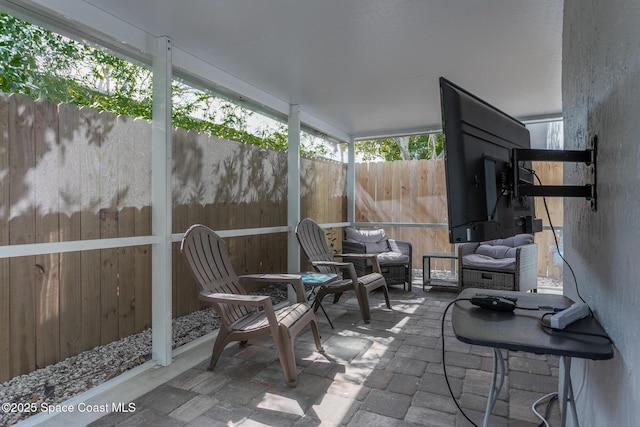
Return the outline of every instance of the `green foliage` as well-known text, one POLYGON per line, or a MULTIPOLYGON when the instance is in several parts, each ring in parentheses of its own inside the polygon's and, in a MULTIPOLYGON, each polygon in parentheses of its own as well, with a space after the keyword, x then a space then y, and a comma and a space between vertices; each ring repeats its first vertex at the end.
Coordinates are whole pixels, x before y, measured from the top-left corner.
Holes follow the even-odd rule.
POLYGON ((408 141, 402 141, 403 138, 391 138, 372 140, 356 141, 356 153, 360 154, 362 161, 373 161, 382 159, 386 161, 403 160, 433 159, 442 157, 444 150, 444 138, 442 133, 428 134, 408 137, 408 141), (401 148, 401 144, 408 142, 405 152, 401 148))
MULTIPOLYGON (((152 119, 152 72, 147 68, 135 64, 104 51, 87 46, 5 14, 0 14, 0 91, 7 93, 20 93, 35 99, 40 98, 59 103, 67 103, 135 118, 152 119)), ((287 126, 281 123, 249 130, 248 122, 256 113, 219 98, 208 92, 197 90, 183 83, 174 81, 172 85, 172 115, 173 125, 183 129, 209 133, 219 137, 283 151, 288 147, 287 126)), ((442 136, 421 135, 408 138, 408 145, 405 150, 401 150, 400 138, 356 142, 356 155, 366 161, 435 158, 442 154, 442 136)), ((321 157, 330 155, 327 145, 310 135, 302 133, 301 154, 306 157, 321 157)))
POLYGON ((75 43, 71 42, 60 36, 7 15, 0 14, 0 27, 2 31, 0 35, 0 90, 7 93, 16 92, 24 94, 35 99, 40 97, 48 99, 64 92, 59 86, 60 76, 67 72, 78 58, 80 49, 75 43))
MULTIPOLYGON (((69 103, 136 118, 152 119, 152 72, 148 69, 101 50, 86 46, 44 29, 4 14, 0 14, 0 91, 7 93, 20 93, 35 99, 40 98, 59 103, 69 103)), ((197 90, 183 83, 174 81, 172 85, 172 118, 174 126, 193 131, 206 132, 219 137, 257 145, 277 150, 287 150, 287 131, 284 123, 250 132, 248 128, 248 119, 255 114, 251 111, 217 97, 210 93, 197 90)), ((307 147, 303 154, 315 156, 319 151, 307 147)))

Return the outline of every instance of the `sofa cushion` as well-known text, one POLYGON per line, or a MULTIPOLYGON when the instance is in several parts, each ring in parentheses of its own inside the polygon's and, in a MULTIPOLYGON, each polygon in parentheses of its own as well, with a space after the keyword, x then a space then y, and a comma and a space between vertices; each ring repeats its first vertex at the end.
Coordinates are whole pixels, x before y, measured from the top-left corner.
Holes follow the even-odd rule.
POLYGON ((482 244, 476 249, 475 254, 488 256, 496 259, 509 258, 516 258, 518 248, 508 246, 500 245, 490 245, 482 244))
POLYGON ((366 253, 371 254, 380 254, 380 253, 389 251, 389 247, 387 241, 388 240, 383 240, 379 242, 365 242, 364 244, 366 249, 366 253))
POLYGON ((534 243, 534 237, 530 234, 520 234, 504 239, 499 239, 483 242, 480 244, 485 245, 499 245, 503 246, 516 247, 534 243))
POLYGON ((395 252, 384 252, 377 254, 377 258, 380 265, 398 264, 409 263, 409 256, 401 253, 395 252))
POLYGON ((462 261, 463 267, 468 268, 515 271, 516 262, 516 258, 494 258, 489 256, 476 253, 464 256, 462 261))
POLYGON ((345 230, 345 239, 348 241, 352 241, 361 243, 365 245, 366 253, 373 254, 377 254, 389 251, 386 233, 384 229, 356 229, 352 227, 347 227, 345 230))
POLYGON ((350 240, 364 243, 369 242, 373 243, 382 241, 386 241, 387 237, 384 229, 356 229, 352 227, 346 227, 345 230, 345 236, 346 240, 350 240))

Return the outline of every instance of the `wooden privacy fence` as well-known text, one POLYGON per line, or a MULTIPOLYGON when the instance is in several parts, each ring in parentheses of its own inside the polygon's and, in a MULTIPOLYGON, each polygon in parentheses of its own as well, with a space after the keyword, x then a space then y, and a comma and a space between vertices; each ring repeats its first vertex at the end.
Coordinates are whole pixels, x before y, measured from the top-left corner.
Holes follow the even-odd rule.
MULTIPOLYGON (((151 234, 151 125, 147 122, 75 106, 0 94, 0 246, 121 237, 146 236, 151 234)), ((78 353, 146 329, 151 323, 151 248, 147 246, 130 247, 0 259, 0 382, 78 353)), ((174 132, 173 207, 173 232, 180 233, 193 223, 203 223, 218 230, 286 225, 287 154, 183 130, 174 132)), ((303 171, 301 212, 324 222, 346 221, 345 165, 332 162, 303 159, 301 165, 303 171)), ((286 234, 227 238, 237 273, 286 271, 286 234)), ((200 308, 196 287, 187 273, 179 254, 179 244, 173 244, 173 316, 180 316, 200 308)))
MULTIPOLYGON (((446 224, 447 218, 446 190, 443 160, 414 160, 410 161, 367 163, 356 165, 356 222, 388 222, 413 223, 446 224)), ((429 252, 451 252, 451 246, 448 242, 448 233, 446 228, 387 227, 387 233, 394 239, 412 242, 413 249, 413 268, 421 268, 422 254, 429 252)))
MULTIPOLYGON (((356 222, 421 223, 440 225, 432 228, 400 227, 387 227, 387 232, 391 238, 412 242, 413 249, 413 268, 422 268, 422 254, 430 252, 455 252, 448 240, 446 186, 444 160, 418 160, 356 164, 356 222)), ((545 231, 536 234, 535 240, 538 244, 538 272, 539 276, 561 277, 562 269, 558 263, 552 231, 545 231)), ((562 185, 562 163, 535 162, 533 167, 543 183, 549 185, 562 185)), ((552 220, 554 225, 562 225, 562 198, 548 198, 547 202, 552 220)), ((543 225, 549 225, 542 198, 536 198, 536 217, 543 219, 543 225)), ((432 264, 433 268, 443 270, 451 270, 451 260, 433 259, 432 264)))
MULTIPOLYGON (((0 95, 0 246, 150 235, 149 185, 148 148, 137 141, 149 140, 150 132, 148 123, 67 105, 58 105, 45 101, 34 101, 18 95, 0 95)), ((47 365, 101 344, 106 343, 150 327, 150 246, 133 247, 19 257, 0 260, 0 381, 47 365)))
MULTIPOLYGON (((83 108, 0 93, 0 246, 151 235, 151 126, 148 122, 83 108)), ((151 327, 151 246, 141 246, 29 256, 0 259, 0 382, 151 327)), ((175 130, 173 137, 172 208, 174 233, 184 232, 193 223, 203 223, 216 230, 279 226, 287 225, 287 154, 184 130, 175 130)), ((357 221, 446 223, 446 201, 442 160, 357 164, 357 221)), ((321 223, 346 222, 346 165, 335 162, 301 159, 301 217, 310 217, 321 223)), ((285 233, 226 238, 237 274, 287 271, 287 237, 285 233)), ((181 316, 200 308, 197 289, 179 256, 179 243, 173 244, 173 317, 181 316)), ((421 252, 450 250, 446 229, 397 228, 388 231, 393 237, 414 243, 414 268, 419 268, 421 252)), ((341 246, 342 229, 327 230, 329 241, 338 252, 341 246)))

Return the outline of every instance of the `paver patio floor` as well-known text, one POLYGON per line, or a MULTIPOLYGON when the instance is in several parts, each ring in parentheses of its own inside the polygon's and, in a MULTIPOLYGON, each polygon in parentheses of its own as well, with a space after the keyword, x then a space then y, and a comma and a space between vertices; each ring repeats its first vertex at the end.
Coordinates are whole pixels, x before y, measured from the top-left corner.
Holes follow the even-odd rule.
MULTIPOLYGON (((390 288, 392 310, 385 309, 381 293, 372 294, 372 322, 368 325, 363 323, 354 297, 347 295, 335 306, 328 297, 324 304, 336 328, 332 330, 322 312, 317 313, 325 354, 316 353, 311 332, 307 330, 297 337, 295 347, 299 373, 298 386, 292 389, 285 385, 273 342, 269 339, 251 342, 245 348, 234 344, 228 346, 214 371, 206 371, 208 359, 135 400, 136 410, 130 413, 111 413, 94 422, 91 426, 114 426, 151 425, 156 426, 236 426, 467 426, 471 425, 459 411, 450 395, 443 372, 441 319, 446 306, 456 297, 450 292, 423 292, 421 286, 414 286, 412 293, 395 286, 390 288)), ((507 379, 494 409, 491 426, 537 426, 540 422, 531 409, 532 402, 558 389, 558 357, 504 351, 507 370, 507 379)), ((477 424, 481 424, 489 388, 492 368, 492 349, 460 343, 453 335, 448 312, 444 329, 445 362, 452 391, 465 413, 477 424)), ((557 400, 550 406, 549 423, 560 425, 557 400)), ((544 414, 545 404, 538 406, 538 411, 544 414)))

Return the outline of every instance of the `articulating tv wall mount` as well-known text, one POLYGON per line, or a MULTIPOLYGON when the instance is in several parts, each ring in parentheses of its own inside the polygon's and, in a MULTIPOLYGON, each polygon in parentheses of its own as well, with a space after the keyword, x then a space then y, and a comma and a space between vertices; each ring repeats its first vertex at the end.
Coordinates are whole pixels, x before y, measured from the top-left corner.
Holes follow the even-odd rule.
POLYGON ((591 202, 591 209, 595 211, 597 207, 596 202, 596 181, 597 135, 592 138, 592 148, 584 150, 556 150, 534 149, 514 149, 513 152, 514 179, 515 196, 566 197, 583 197, 591 202), (591 169, 592 183, 583 185, 533 185, 533 183, 528 183, 524 184, 519 182, 518 169, 517 165, 519 161, 543 161, 584 163, 591 169))

